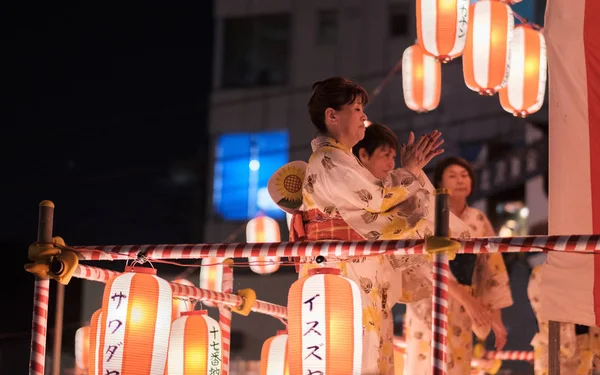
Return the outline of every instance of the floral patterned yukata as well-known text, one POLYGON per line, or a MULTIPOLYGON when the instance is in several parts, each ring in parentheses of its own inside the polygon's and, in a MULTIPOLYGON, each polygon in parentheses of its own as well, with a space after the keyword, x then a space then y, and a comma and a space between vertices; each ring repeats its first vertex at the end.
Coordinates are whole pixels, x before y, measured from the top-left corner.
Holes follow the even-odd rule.
MULTIPOLYGON (((562 322, 560 325, 560 338, 561 342, 560 351, 560 374, 587 375, 592 373, 594 355, 600 354, 600 327, 590 327, 588 333, 576 334, 576 328, 575 324, 562 322)), ((539 331, 534 337, 531 343, 534 349, 534 375, 548 375, 548 321, 540 319, 541 302, 540 297, 541 271, 541 266, 537 266, 532 271, 527 290, 530 303, 538 321, 538 327, 539 331)))
MULTIPOLYGON (((305 235, 300 237, 311 241, 326 240, 362 240, 423 238, 432 233, 432 215, 428 215, 431 196, 431 185, 423 173, 418 178, 404 169, 395 169, 382 181, 374 177, 347 148, 329 137, 319 137, 312 141, 313 153, 307 166, 303 188, 303 204, 301 208, 305 235)), ((400 256, 392 254, 352 258, 328 257, 325 264, 330 267, 340 268, 343 276, 355 281, 361 290, 363 310, 363 355, 362 374, 373 375, 394 375, 393 322, 391 307, 398 302, 405 303, 424 299, 430 303, 431 291, 431 266, 423 255, 400 256)), ((300 277, 306 276, 308 269, 321 266, 305 258, 300 269, 300 277)), ((466 230, 464 224, 453 219, 451 223, 452 227, 462 231, 466 230)))
MULTIPOLYGON (((508 275, 501 253, 481 254, 457 255, 456 259, 450 262, 450 267, 453 275, 460 285, 469 289, 477 299, 490 309, 501 309, 512 305, 513 301, 510 289, 508 275)), ((430 347, 432 338, 431 329, 431 301, 423 300, 418 302, 408 304, 406 317, 407 321, 407 332, 405 333, 407 344, 404 375, 428 375, 432 373, 430 347)), ((448 375, 462 375, 471 373, 472 343, 472 323, 463 306, 450 296, 448 314, 448 375)), ((490 222, 481 211, 471 207, 466 207, 460 218, 468 225, 470 233, 475 237, 495 236, 490 222)))

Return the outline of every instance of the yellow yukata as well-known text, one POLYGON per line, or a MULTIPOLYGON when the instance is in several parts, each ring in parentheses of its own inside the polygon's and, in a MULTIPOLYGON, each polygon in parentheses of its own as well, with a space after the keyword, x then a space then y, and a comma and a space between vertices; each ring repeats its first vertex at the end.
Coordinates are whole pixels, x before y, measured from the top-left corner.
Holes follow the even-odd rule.
MULTIPOLYGON (((431 235, 433 231, 433 212, 429 213, 432 197, 431 184, 422 172, 418 177, 403 169, 395 169, 382 181, 373 176, 346 147, 327 137, 319 137, 312 141, 313 153, 307 166, 303 188, 303 203, 301 212, 320 210, 321 220, 335 219, 368 240, 415 239, 431 235)), ((363 310, 363 353, 362 374, 394 375, 393 325, 392 308, 394 304, 422 300, 430 301, 432 289, 431 282, 431 265, 423 255, 390 255, 344 258, 329 256, 325 266, 340 268, 343 276, 355 281, 361 290, 363 310)), ((305 277, 308 269, 321 266, 312 263, 313 259, 304 259, 300 272, 300 277, 305 277)), ((450 223, 457 233, 466 231, 466 226, 454 217, 450 223)), ((345 228, 327 226, 327 231, 345 233, 345 228)), ((334 235, 334 239, 345 239, 334 235)))
MULTIPOLYGON (((482 304, 490 309, 502 309, 513 304, 507 272, 501 253, 481 254, 476 256, 473 266, 472 275, 472 285, 460 285, 469 290, 482 304)), ((432 305, 430 300, 423 300, 418 302, 408 304, 406 316, 407 322, 407 331, 405 335, 407 344, 404 375, 428 375, 432 373, 432 367, 430 354, 432 337, 431 326, 432 305)), ((471 374, 471 365, 473 341, 472 335, 473 325, 469 316, 462 305, 455 298, 449 297, 448 318, 448 375, 458 375, 471 374)), ((466 207, 461 218, 468 227, 473 237, 494 236, 493 230, 489 221, 481 211, 471 207, 466 207)))
MULTIPOLYGON (((560 323, 560 338, 561 342, 560 351, 560 368, 561 374, 584 375, 592 374, 594 355, 599 353, 600 345, 600 328, 596 327, 590 327, 589 333, 576 335, 575 324, 569 323, 560 323)), ((541 266, 537 266, 532 271, 527 290, 530 303, 538 321, 538 327, 539 331, 534 337, 531 343, 534 349, 534 375, 548 375, 548 321, 540 320, 541 303, 540 298, 541 270, 541 266)))

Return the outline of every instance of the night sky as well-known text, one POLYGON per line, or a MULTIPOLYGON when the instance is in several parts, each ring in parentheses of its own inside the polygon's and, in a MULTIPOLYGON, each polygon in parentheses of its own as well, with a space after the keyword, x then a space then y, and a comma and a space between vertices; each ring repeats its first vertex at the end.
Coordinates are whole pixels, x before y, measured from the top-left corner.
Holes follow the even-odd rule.
MULTIPOLYGON (((189 2, 123 2, 115 3, 83 2, 79 4, 14 2, 4 12, 9 39, 3 50, 5 91, 9 101, 3 112, 10 115, 2 123, 3 194, 0 239, 7 269, 2 279, 4 300, 0 328, 0 373, 15 368, 18 373, 25 373, 29 354, 33 277, 22 269, 27 259, 27 246, 36 240, 38 203, 47 198, 56 204, 54 234, 62 236, 70 245, 201 242, 204 211, 206 159, 209 151, 207 121, 208 92, 210 88, 213 42, 212 5, 209 0, 189 2), (7 353, 6 345, 16 348, 7 353)), ((67 287, 65 325, 78 322, 77 296, 80 285, 77 281, 67 287)))

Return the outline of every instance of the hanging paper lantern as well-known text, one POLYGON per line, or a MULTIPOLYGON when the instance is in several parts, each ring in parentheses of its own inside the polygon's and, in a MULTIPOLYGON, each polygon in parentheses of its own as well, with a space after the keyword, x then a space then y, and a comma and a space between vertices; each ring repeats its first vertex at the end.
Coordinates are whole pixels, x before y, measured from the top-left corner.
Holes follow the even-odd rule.
MULTIPOLYGON (((193 302, 188 299, 182 299, 178 297, 174 297, 172 307, 172 321, 173 321, 181 316, 181 313, 193 310, 193 302)), ((192 282, 186 279, 177 279, 172 282, 175 283, 193 287, 194 285, 192 282)))
POLYGON ((520 117, 525 117, 536 112, 541 108, 545 97, 547 65, 545 40, 543 35, 529 26, 521 24, 514 28, 511 44, 510 69, 507 86, 499 92, 501 106, 508 112, 520 117))
MULTIPOLYGON (((201 262, 202 266, 200 270, 200 288, 218 292, 222 292, 223 274, 223 263, 226 258, 218 258, 213 257, 209 258, 203 258, 201 262)), ((208 301, 201 301, 204 305, 214 307, 218 304, 208 301)))
POLYGON ((107 283, 104 291, 101 324, 100 347, 99 357, 101 374, 154 375, 163 375, 165 369, 171 323, 172 305, 172 289, 168 282, 156 276, 156 270, 150 268, 136 267, 127 267, 126 272, 115 277, 107 283))
MULTIPOLYGON (((248 243, 267 243, 280 242, 280 230, 277 221, 267 216, 259 216, 249 221, 246 228, 246 237, 248 243)), ((270 274, 276 272, 279 268, 279 257, 267 256, 257 257, 249 258, 250 266, 251 270, 258 274, 270 274)))
POLYGON ((433 56, 427 55, 419 45, 414 45, 409 47, 404 51, 402 59, 402 71, 404 100, 409 109, 418 112, 425 112, 433 110, 438 106, 440 100, 441 84, 441 64, 433 56))
POLYGON ((315 268, 308 271, 309 276, 298 280, 292 284, 288 296, 288 356, 290 375, 300 375, 322 373, 332 375, 360 374, 362 362, 362 312, 360 290, 356 283, 349 279, 340 276, 340 270, 331 268, 315 268))
POLYGON ((87 370, 89 361, 89 354, 90 332, 90 326, 85 326, 80 328, 76 331, 75 338, 75 364, 78 369, 83 371, 87 370))
POLYGON ((102 310, 98 309, 92 316, 90 323, 89 344, 88 369, 88 375, 100 375, 99 362, 99 350, 100 344, 101 328, 102 310))
POLYGON ((493 95, 506 85, 509 73, 510 43, 514 24, 513 13, 508 4, 495 0, 480 0, 471 5, 469 16, 469 27, 467 35, 467 40, 463 55, 463 72, 466 85, 472 90, 487 95, 493 95))
POLYGON ((197 311, 183 312, 181 317, 173 321, 169 343, 168 362, 166 375, 208 375, 221 373, 222 352, 221 333, 219 323, 207 315, 206 309, 197 311))
POLYGON ((417 32, 418 42, 426 52, 435 57, 442 62, 447 62, 456 57, 462 54, 465 44, 468 26, 469 10, 469 0, 416 0, 417 26, 417 32))
POLYGON ((287 331, 283 330, 277 332, 277 335, 269 338, 263 343, 261 354, 261 358, 260 375, 289 375, 289 367, 287 359, 287 344, 288 338, 287 331))

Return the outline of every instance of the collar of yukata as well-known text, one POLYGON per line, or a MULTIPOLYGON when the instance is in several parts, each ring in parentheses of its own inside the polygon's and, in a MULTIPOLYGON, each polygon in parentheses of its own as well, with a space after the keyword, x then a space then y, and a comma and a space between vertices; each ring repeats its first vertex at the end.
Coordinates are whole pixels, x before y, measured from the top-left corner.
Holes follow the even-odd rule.
POLYGON ((320 148, 328 146, 337 148, 353 156, 352 149, 350 149, 345 146, 334 139, 324 135, 315 137, 311 142, 312 151, 315 152, 320 148))

